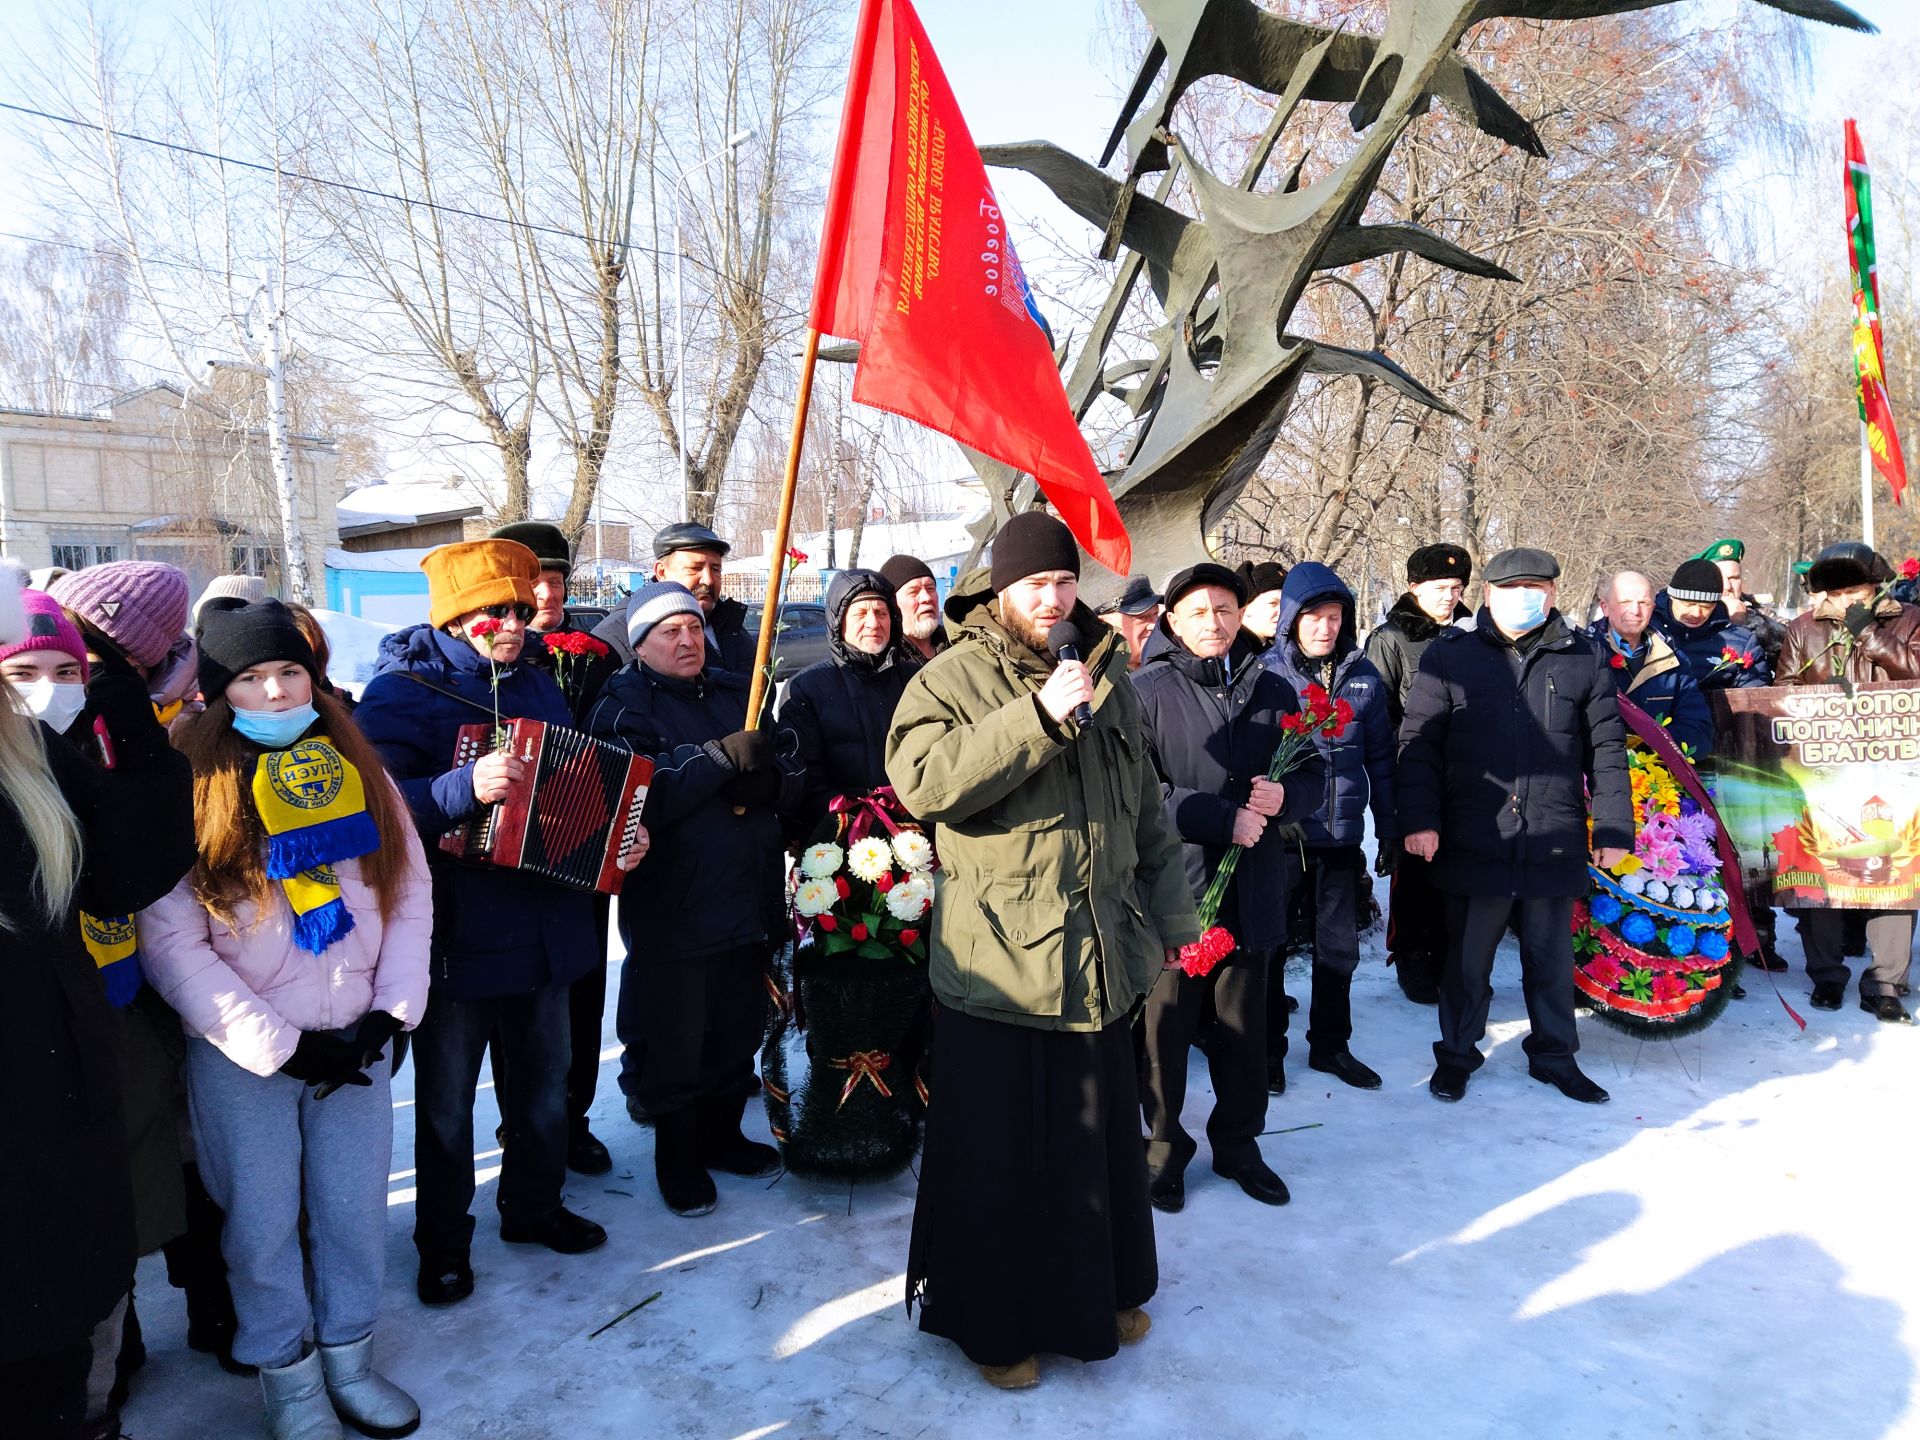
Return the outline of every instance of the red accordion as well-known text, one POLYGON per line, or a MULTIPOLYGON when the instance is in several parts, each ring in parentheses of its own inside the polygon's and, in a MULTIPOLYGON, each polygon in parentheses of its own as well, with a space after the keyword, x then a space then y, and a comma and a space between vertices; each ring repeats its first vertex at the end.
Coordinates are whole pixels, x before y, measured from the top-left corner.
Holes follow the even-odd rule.
MULTIPOLYGON (((525 871, 569 887, 618 894, 625 876, 617 863, 635 841, 653 768, 652 761, 619 746, 546 722, 520 718, 501 722, 509 751, 525 765, 525 777, 481 817, 461 824, 441 837, 440 849, 465 861, 525 871)), ((458 733, 453 763, 458 768, 493 751, 493 724, 464 725, 458 733)))

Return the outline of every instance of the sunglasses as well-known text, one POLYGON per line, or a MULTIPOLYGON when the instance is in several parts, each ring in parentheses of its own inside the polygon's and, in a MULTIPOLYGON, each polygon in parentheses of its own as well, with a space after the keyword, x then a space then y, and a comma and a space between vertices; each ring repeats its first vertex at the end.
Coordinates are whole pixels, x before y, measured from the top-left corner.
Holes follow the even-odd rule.
POLYGON ((523 624, 529 624, 535 616, 536 610, 534 606, 523 603, 502 603, 483 607, 481 613, 496 620, 504 620, 511 616, 517 619, 523 624))

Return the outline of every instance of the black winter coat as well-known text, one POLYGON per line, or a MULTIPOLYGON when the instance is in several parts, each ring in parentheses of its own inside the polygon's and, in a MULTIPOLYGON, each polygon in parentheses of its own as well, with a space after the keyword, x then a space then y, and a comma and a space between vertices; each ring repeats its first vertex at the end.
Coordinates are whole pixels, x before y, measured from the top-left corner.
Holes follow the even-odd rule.
MULTIPOLYGON (((652 758, 656 764, 642 816, 651 840, 649 854, 623 884, 618 906, 620 932, 632 957, 702 955, 775 940, 784 925, 784 844, 779 811, 796 803, 804 780, 796 761, 782 758, 780 793, 771 803, 747 804, 741 814, 725 788, 737 773, 717 742, 746 727, 747 677, 709 671, 691 680, 662 676, 635 662, 611 678, 588 718, 588 732, 652 758)), ((791 753, 791 735, 781 734, 775 744, 791 753)))
POLYGON ((1749 630, 1730 621, 1724 603, 1717 604, 1704 625, 1688 628, 1674 617, 1669 593, 1663 589, 1655 596, 1653 625, 1688 664, 1694 679, 1703 693, 1719 689, 1760 687, 1775 684, 1771 664, 1759 639, 1749 630), (1739 658, 1730 661, 1725 658, 1728 652, 1739 658))
POLYGON ((427 855, 435 893, 431 983, 436 991, 461 1000, 523 996, 549 984, 570 984, 601 963, 591 895, 519 871, 458 861, 438 848, 440 836, 484 809, 472 794, 472 765, 451 765, 460 726, 491 723, 496 694, 501 718, 531 718, 569 728, 574 721, 552 677, 529 657, 499 668, 496 691, 488 659, 466 642, 422 624, 389 634, 354 719, 379 751, 410 807, 427 855))
POLYGON ((1376 837, 1382 844, 1393 845, 1398 836, 1394 796, 1396 733, 1388 708, 1389 686, 1357 646, 1352 593, 1330 568, 1307 561, 1291 569, 1284 584, 1278 635, 1262 662, 1282 676, 1296 695, 1304 696, 1309 684, 1322 684, 1332 700, 1346 700, 1353 709, 1353 719, 1338 740, 1320 731, 1314 743, 1326 763, 1319 802, 1301 821, 1307 846, 1357 846, 1364 840, 1366 815, 1371 808, 1376 837), (1331 600, 1343 605, 1343 622, 1329 666, 1306 658, 1295 644, 1295 628, 1300 612, 1331 600))
MULTIPOLYGON (((1432 620, 1420 607, 1411 593, 1402 593, 1383 621, 1369 636, 1365 648, 1367 657, 1386 683, 1388 711, 1391 722, 1397 729, 1404 716, 1405 701, 1417 673, 1421 657, 1430 642, 1450 628, 1432 620)), ((1471 619, 1473 612, 1463 604, 1456 604, 1454 620, 1471 619)))
POLYGON ((1614 645, 1609 622, 1602 617, 1588 631, 1599 644, 1615 673, 1617 689, 1668 731, 1673 741, 1684 746, 1695 761, 1708 757, 1714 747, 1714 730, 1711 710, 1688 662, 1684 659, 1657 628, 1648 628, 1640 655, 1630 656, 1614 645))
POLYGON ((0 931, 0 1232, 0 1363, 26 1359, 83 1338, 131 1288, 136 1252, 132 1183, 122 1105, 120 1023, 81 938, 76 910, 105 915, 132 914, 166 895, 195 862, 191 770, 185 758, 170 747, 138 681, 116 677, 115 690, 99 700, 117 749, 117 769, 101 769, 46 727, 40 727, 51 771, 80 826, 83 862, 74 904, 56 925, 40 922, 30 892, 35 869, 17 813, 0 801, 0 853, 10 858, 0 877, 0 906, 17 928, 0 931))
POLYGON ((892 647, 878 658, 856 650, 844 640, 845 615, 856 599, 877 598, 886 600, 896 636, 901 622, 891 589, 875 571, 851 570, 837 574, 827 595, 830 657, 801 670, 787 685, 779 710, 779 724, 793 732, 804 777, 800 798, 790 816, 796 835, 808 836, 826 815, 833 796, 866 794, 889 783, 884 767, 885 743, 897 704, 915 669, 892 647))
MULTIPOLYGON (((1228 663, 1194 656, 1171 633, 1163 618, 1148 638, 1140 667, 1131 678, 1143 712, 1168 822, 1182 842, 1184 865, 1196 901, 1203 894, 1230 845, 1234 815, 1245 804, 1252 780, 1264 776, 1281 737, 1281 719, 1301 709, 1292 687, 1278 674, 1260 663, 1260 643, 1245 631, 1227 656, 1228 663)), ((1325 764, 1316 752, 1282 781, 1287 796, 1280 815, 1270 820, 1259 841, 1243 853, 1217 919, 1248 950, 1275 950, 1284 942, 1288 892, 1299 871, 1295 851, 1280 828, 1303 820, 1324 794, 1325 764)))
POLYGON ((1401 835, 1432 829, 1440 834, 1434 880, 1447 893, 1539 898, 1583 895, 1588 887, 1588 790, 1591 786, 1592 848, 1631 847, 1633 836, 1629 783, 1614 673, 1597 644, 1554 611, 1524 649, 1504 639, 1483 607, 1472 631, 1452 631, 1438 638, 1424 654, 1401 728, 1397 793, 1401 835))

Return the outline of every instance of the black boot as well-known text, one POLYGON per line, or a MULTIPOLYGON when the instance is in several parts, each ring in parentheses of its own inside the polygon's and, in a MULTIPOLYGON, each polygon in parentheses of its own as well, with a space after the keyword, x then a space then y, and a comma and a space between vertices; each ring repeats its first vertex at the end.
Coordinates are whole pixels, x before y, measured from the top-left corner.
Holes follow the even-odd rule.
POLYGON ((1873 1015, 1882 1022, 1906 1025, 1914 1024, 1913 1018, 1901 1003, 1897 995, 1890 994, 1878 996, 1861 995, 1859 1003, 1862 1009, 1873 1015))
POLYGON ((203 1185, 196 1164, 183 1165, 183 1179, 186 1198, 187 1232, 163 1246, 169 1283, 184 1291, 188 1318, 187 1342, 190 1349, 214 1356, 223 1369, 235 1374, 252 1375, 255 1368, 234 1361, 231 1352, 237 1323, 220 1243, 225 1216, 203 1185))
POLYGON ((717 1202, 717 1192, 710 1175, 700 1161, 699 1119, 692 1110, 654 1115, 656 1181, 664 1202, 673 1213, 686 1217, 705 1215, 713 1210, 717 1202))
POLYGON ((474 1282, 468 1250, 460 1249, 421 1255, 417 1273, 416 1292, 423 1304, 444 1305, 455 1303, 473 1294, 474 1282))
POLYGON ((1404 951, 1393 954, 1389 959, 1395 970, 1397 982, 1408 1000, 1421 1005, 1438 1005, 1440 967, 1437 958, 1419 951, 1404 951))
POLYGON ((1609 1093, 1588 1077, 1570 1061, 1550 1067, 1529 1064, 1529 1075, 1537 1081, 1551 1085, 1568 1098, 1585 1104, 1604 1104, 1610 1101, 1609 1093))
POLYGON ((1167 1213, 1177 1213, 1184 1207, 1184 1168, 1171 1164, 1158 1171, 1150 1170, 1148 1192, 1150 1203, 1154 1209, 1167 1213))
POLYGON ((1215 1156, 1211 1164, 1216 1173, 1235 1182, 1249 1197, 1268 1205, 1279 1206, 1289 1203, 1290 1194, 1282 1179, 1256 1154, 1228 1160, 1215 1156))
POLYGON ((750 1178, 765 1178, 779 1173, 782 1163, 779 1151, 775 1147, 750 1140, 741 1132, 741 1119, 746 1103, 745 1098, 710 1097, 699 1102, 697 1109, 699 1132, 699 1157, 706 1167, 723 1173, 750 1178))
POLYGON ((575 1124, 570 1133, 567 1152, 567 1168, 575 1173, 589 1176, 609 1173, 612 1168, 612 1159, 605 1145, 593 1135, 586 1121, 582 1120, 575 1124))
POLYGON ((1846 984, 1842 981, 1821 981, 1814 985, 1810 1000, 1812 1008, 1836 1011, 1840 1009, 1845 1000, 1846 984))

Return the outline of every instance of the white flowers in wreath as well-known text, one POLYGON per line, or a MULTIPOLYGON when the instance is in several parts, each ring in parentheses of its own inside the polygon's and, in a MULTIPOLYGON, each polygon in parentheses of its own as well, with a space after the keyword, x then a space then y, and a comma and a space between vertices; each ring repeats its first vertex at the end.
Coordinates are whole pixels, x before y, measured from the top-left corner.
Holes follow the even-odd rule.
POLYGON ((933 845, 923 832, 915 830, 902 830, 893 837, 892 849, 900 864, 909 871, 922 872, 930 868, 934 858, 933 845))
POLYGON ((912 922, 924 916, 931 904, 934 896, 933 882, 923 874, 916 874, 909 879, 896 885, 886 894, 885 903, 889 913, 900 922, 912 922))
POLYGON ((838 898, 837 888, 830 879, 822 877, 810 877, 802 880, 796 889, 793 902, 795 910, 802 915, 811 918, 824 914, 831 910, 838 898))
POLYGON ((830 877, 839 870, 845 857, 844 853, 838 845, 830 843, 820 843, 805 849, 800 864, 800 870, 805 877, 820 879, 830 877))
POLYGON ((856 877, 870 884, 876 883, 891 871, 893 863, 893 849, 884 839, 870 837, 854 843, 848 853, 848 868, 856 877))

